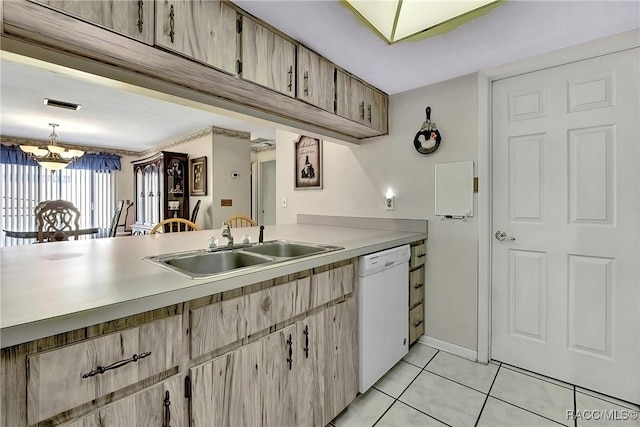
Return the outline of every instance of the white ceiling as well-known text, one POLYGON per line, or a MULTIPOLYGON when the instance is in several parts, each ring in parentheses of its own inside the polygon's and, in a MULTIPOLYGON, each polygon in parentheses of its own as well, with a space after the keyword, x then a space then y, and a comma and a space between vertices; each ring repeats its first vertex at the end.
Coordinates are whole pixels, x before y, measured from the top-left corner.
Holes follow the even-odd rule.
MULTIPOLYGON (((484 16, 463 25, 448 33, 414 42, 402 42, 389 46, 365 27, 337 0, 315 1, 302 0, 292 1, 253 0, 236 2, 239 6, 389 94, 393 94, 635 28, 640 27, 640 1, 509 1, 484 16)), ((182 100, 165 97, 161 99, 149 91, 133 90, 125 85, 108 83, 103 79, 91 79, 77 72, 70 76, 59 68, 43 69, 3 56, 0 72, 1 113, 0 132, 3 136, 46 139, 50 132, 49 122, 61 124, 57 131, 60 141, 91 146, 142 151, 208 126, 214 126, 251 132, 252 138, 275 139, 275 127, 267 127, 227 116, 182 100), (81 110, 77 112, 43 106, 45 97, 82 104, 81 110)))

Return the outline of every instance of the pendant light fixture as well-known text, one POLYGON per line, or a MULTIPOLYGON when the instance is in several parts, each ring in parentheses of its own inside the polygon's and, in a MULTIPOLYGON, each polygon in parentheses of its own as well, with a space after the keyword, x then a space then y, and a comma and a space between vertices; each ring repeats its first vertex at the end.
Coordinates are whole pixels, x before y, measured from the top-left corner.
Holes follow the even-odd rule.
POLYGON ((70 163, 83 155, 85 151, 73 149, 67 149, 57 145, 58 139, 55 128, 60 125, 53 123, 49 123, 49 126, 52 126, 52 132, 49 136, 49 143, 46 147, 42 146, 20 145, 20 149, 24 152, 34 157, 40 166, 48 170, 55 171, 63 169, 70 163))

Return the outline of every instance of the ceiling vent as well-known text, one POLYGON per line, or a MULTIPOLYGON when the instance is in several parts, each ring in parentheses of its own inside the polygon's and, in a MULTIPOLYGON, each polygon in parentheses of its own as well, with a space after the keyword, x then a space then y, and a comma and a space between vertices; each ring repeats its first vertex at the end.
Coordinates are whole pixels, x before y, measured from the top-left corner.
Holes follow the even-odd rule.
POLYGON ((81 107, 81 104, 70 103, 68 102, 44 98, 44 105, 65 109, 78 111, 81 107))

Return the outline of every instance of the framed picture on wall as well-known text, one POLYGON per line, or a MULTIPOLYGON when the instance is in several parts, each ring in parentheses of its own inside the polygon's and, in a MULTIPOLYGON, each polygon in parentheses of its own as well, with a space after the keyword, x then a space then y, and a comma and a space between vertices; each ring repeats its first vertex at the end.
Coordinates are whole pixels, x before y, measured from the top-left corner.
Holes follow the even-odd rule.
POLYGON ((295 171, 294 190, 313 189, 322 189, 322 140, 307 136, 301 135, 295 143, 294 156, 295 171))
POLYGON ((190 159, 190 196, 203 196, 207 195, 207 160, 206 156, 190 159))

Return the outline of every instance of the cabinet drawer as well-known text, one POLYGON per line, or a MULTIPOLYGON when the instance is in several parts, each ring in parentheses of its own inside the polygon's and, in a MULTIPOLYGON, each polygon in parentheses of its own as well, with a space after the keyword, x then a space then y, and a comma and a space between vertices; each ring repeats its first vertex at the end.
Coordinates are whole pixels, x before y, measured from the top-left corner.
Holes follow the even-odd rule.
POLYGON ((49 351, 30 355, 27 360, 28 371, 27 375, 28 423, 33 424, 106 395, 177 366, 180 352, 182 332, 180 314, 140 326, 49 351))
POLYGON ((239 340, 245 337, 247 328, 246 322, 244 318, 245 306, 246 300, 244 295, 233 299, 223 301, 192 310, 190 310, 190 328, 191 332, 190 347, 190 353, 191 359, 215 350, 221 347, 239 340))
POLYGON ((184 395, 181 377, 175 376, 170 379, 132 395, 126 398, 102 407, 97 411, 68 423, 62 424, 61 427, 86 427, 90 426, 113 427, 166 427, 164 420, 170 421, 171 427, 180 427, 184 425, 184 395))
POLYGON ((425 304, 421 303, 409 311, 409 319, 409 326, 410 344, 416 341, 420 336, 424 334, 424 305, 425 304))
POLYGON ((301 283, 301 288, 300 292, 303 296, 307 292, 309 304, 308 309, 312 309, 326 303, 353 292, 354 276, 354 270, 353 263, 345 266, 336 268, 323 272, 315 274, 311 277, 310 283, 306 284, 301 283), (303 289, 304 285, 310 286, 308 290, 303 289))
POLYGON ((424 300, 425 289, 424 288, 425 281, 424 280, 425 274, 424 267, 421 267, 414 270, 410 271, 409 275, 410 297, 409 303, 409 307, 413 307, 416 303, 424 300))
POLYGON ((426 258, 426 246, 423 242, 422 244, 412 245, 411 247, 410 268, 414 268, 425 264, 426 258))

